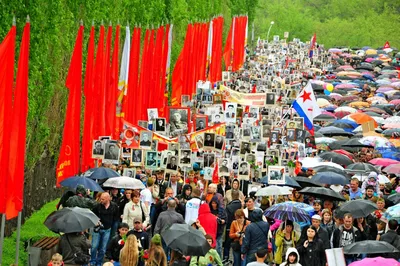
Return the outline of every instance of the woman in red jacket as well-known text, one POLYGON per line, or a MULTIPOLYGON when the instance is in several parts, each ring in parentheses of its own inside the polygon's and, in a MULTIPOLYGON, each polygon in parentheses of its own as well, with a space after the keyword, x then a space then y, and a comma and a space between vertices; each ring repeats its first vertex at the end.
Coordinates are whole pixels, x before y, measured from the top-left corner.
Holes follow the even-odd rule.
POLYGON ((204 203, 200 205, 198 219, 200 223, 203 227, 206 233, 207 234, 211 235, 213 239, 213 247, 215 247, 217 231, 217 217, 212 214, 210 210, 209 204, 205 203, 204 203))

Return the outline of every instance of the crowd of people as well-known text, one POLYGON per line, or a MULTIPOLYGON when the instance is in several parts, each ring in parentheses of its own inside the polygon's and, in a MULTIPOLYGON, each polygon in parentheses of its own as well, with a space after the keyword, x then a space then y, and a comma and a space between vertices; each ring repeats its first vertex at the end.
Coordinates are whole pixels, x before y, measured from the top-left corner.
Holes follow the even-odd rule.
MULTIPOLYGON (((184 168, 173 154, 165 157, 162 151, 156 159, 159 167, 148 169, 145 164, 133 167, 127 158, 121 158, 121 165, 103 164, 123 174, 128 169, 134 169, 135 177, 146 185, 144 189, 124 189, 103 187, 104 191, 93 195, 80 185, 73 196, 70 191, 61 199, 59 207, 82 207, 91 209, 100 219, 100 223, 91 231, 62 234, 59 246, 59 254, 54 255, 49 265, 54 265, 63 260, 65 265, 86 265, 77 263, 77 255, 90 256, 90 265, 141 265, 159 266, 174 265, 241 265, 324 266, 330 264, 326 250, 346 247, 358 242, 368 240, 385 241, 400 250, 398 217, 386 211, 388 207, 395 206, 400 200, 393 197, 400 189, 400 172, 385 171, 384 165, 376 164, 364 170, 351 171, 351 164, 370 163, 372 159, 383 159, 382 154, 391 152, 395 157, 395 145, 379 139, 373 130, 360 137, 374 137, 375 141, 366 142, 357 137, 359 146, 340 146, 334 149, 331 144, 351 140, 361 122, 350 119, 354 111, 341 108, 349 104, 357 113, 376 104, 388 103, 368 111, 370 118, 379 113, 379 119, 371 120, 376 126, 384 124, 385 119, 396 117, 399 105, 389 104, 387 100, 400 89, 396 70, 397 60, 386 54, 375 54, 376 65, 366 73, 365 61, 371 53, 340 50, 327 51, 321 46, 312 47, 298 41, 287 43, 276 40, 270 43, 259 41, 255 52, 248 51, 247 60, 241 71, 229 74, 230 80, 220 83, 213 93, 220 95, 229 91, 248 95, 265 94, 265 107, 246 106, 236 102, 228 105, 225 111, 222 103, 205 104, 195 96, 187 106, 195 113, 209 117, 195 125, 203 130, 209 125, 226 124, 226 134, 203 135, 201 144, 194 140, 196 151, 182 152, 184 168), (170 248, 161 236, 174 224, 186 224, 202 232, 211 247, 205 256, 188 256, 170 248), (291 104, 301 92, 302 88, 312 84, 320 108, 324 109, 319 119, 314 120, 315 135, 310 133, 301 116, 292 112, 291 104), (272 218, 267 212, 271 207, 285 202, 304 203, 309 213, 308 221, 272 218), (365 200, 374 204, 375 210, 361 217, 350 212, 341 213, 342 204, 353 200, 365 200), (275 194, 260 197, 257 193, 261 188, 277 184, 291 187, 290 194, 275 194), (345 177, 344 182, 314 182, 314 176, 334 171, 345 177), (337 193, 335 197, 303 193, 300 189, 315 186, 337 193), (335 113, 338 108, 343 109, 341 115, 356 124, 336 123, 335 113), (374 94, 384 84, 396 92, 381 97, 374 94), (322 157, 328 149, 342 156, 322 157), (362 83, 354 83, 354 79, 365 75, 362 83), (364 67, 361 75, 355 74, 358 67, 364 67), (376 83, 378 79, 388 79, 389 83, 376 83), (357 100, 368 104, 351 106, 357 100), (220 147, 214 142, 217 138, 224 143, 220 147), (329 80, 335 80, 336 87, 330 85, 329 80), (342 69, 349 73, 337 75, 342 69), (343 93, 340 88, 351 88, 343 93), (383 98, 369 101, 371 97, 383 98), (325 134, 320 129, 329 128, 325 134), (315 55, 308 56, 312 49, 315 55), (172 162, 178 166, 172 168, 172 162)), ((346 265, 373 254, 365 253, 344 255, 346 265)), ((390 252, 379 255, 400 260, 400 252, 390 252)))

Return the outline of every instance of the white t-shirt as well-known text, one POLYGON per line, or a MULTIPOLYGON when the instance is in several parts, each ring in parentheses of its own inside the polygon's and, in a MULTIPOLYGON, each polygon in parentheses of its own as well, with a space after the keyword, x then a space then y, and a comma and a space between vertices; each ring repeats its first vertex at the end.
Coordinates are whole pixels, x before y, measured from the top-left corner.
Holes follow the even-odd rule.
POLYGON ((193 198, 186 203, 185 212, 185 221, 188 225, 190 222, 194 222, 197 220, 201 201, 199 198, 193 198))
POLYGON ((248 266, 269 266, 267 264, 258 262, 254 261, 256 262, 251 262, 246 265, 248 266))
POLYGON ((151 191, 147 188, 145 189, 143 189, 140 193, 140 199, 143 203, 148 202, 149 205, 154 204, 153 199, 151 191))

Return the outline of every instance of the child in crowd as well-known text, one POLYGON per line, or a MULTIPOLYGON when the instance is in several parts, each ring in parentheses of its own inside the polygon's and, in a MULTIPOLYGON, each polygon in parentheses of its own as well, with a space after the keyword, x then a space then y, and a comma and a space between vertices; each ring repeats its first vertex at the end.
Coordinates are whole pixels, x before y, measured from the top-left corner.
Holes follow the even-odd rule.
POLYGON ((63 258, 61 254, 57 253, 55 253, 54 255, 53 253, 51 260, 48 264, 48 266, 60 266, 64 265, 63 260, 63 258))

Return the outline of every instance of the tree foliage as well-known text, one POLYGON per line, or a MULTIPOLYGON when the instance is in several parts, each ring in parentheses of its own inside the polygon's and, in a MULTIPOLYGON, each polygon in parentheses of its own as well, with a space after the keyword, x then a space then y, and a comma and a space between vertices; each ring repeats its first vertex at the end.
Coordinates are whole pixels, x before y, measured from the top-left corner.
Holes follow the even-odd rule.
POLYGON ((324 44, 326 47, 341 46, 369 46, 376 47, 383 46, 386 41, 389 41, 392 46, 400 47, 400 39, 398 38, 400 25, 400 4, 398 0, 351 0, 353 1, 342 0, 260 0, 255 19, 255 35, 265 39, 267 36, 268 29, 272 20, 276 23, 271 27, 270 38, 274 35, 280 35, 282 38, 284 32, 290 32, 289 39, 298 38, 305 40, 309 40, 315 31, 317 35, 317 42, 324 44))

